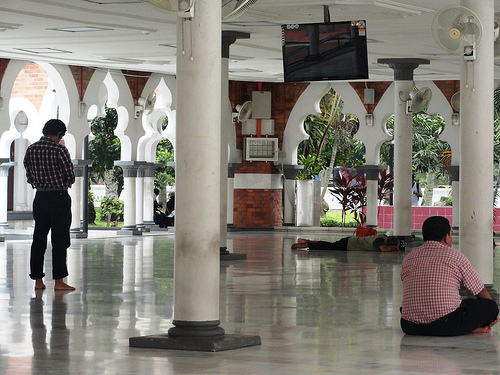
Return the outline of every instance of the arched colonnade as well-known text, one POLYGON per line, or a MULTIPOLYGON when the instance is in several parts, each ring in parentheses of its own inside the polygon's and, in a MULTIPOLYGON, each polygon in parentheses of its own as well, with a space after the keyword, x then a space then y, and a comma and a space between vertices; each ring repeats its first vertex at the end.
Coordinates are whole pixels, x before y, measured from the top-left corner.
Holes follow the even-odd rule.
MULTIPOLYGON (((124 229, 138 234, 137 227, 153 224, 153 195, 154 173, 156 166, 156 146, 163 139, 169 139, 176 149, 176 126, 183 126, 176 122, 176 94, 175 77, 156 74, 139 74, 141 85, 132 84, 134 74, 130 72, 84 68, 36 62, 48 75, 48 84, 43 93, 43 98, 37 107, 29 99, 12 95, 19 73, 32 62, 11 60, 5 65, 2 76, 0 95, 3 99, 3 107, 0 111, 0 159, 3 163, 0 167, 0 189, 6 193, 0 195, 0 225, 7 225, 7 179, 10 167, 14 166, 13 207, 14 211, 30 211, 34 192, 25 180, 22 159, 27 146, 39 139, 43 125, 47 119, 58 117, 68 125, 68 131, 65 141, 74 162, 77 180, 70 192, 73 202, 73 232, 79 232, 82 213, 83 185, 83 168, 89 161, 84 158, 85 137, 90 136, 89 119, 104 113, 104 105, 115 108, 118 115, 118 123, 115 133, 121 141, 121 159, 115 163, 124 170, 124 229), (138 98, 145 98, 152 90, 158 94, 155 109, 149 114, 139 111, 137 116, 138 98), (27 126, 23 127, 16 123, 21 110, 27 117, 27 126), (161 125, 166 115, 168 119, 168 127, 163 130, 161 125), (15 152, 11 158, 11 148, 13 143, 15 152)), ((394 95, 393 84, 385 91, 372 112, 372 121, 366 122, 367 109, 357 91, 348 82, 321 83, 311 83, 298 98, 285 126, 283 133, 281 158, 275 165, 297 165, 297 148, 300 142, 307 138, 302 125, 307 115, 319 111, 319 101, 331 87, 344 98, 344 113, 353 113, 360 119, 360 128, 356 136, 366 146, 366 165, 378 168, 380 145, 390 138, 384 130, 384 122, 394 111, 394 95)), ((452 165, 458 165, 459 131, 457 126, 452 126, 452 109, 447 99, 433 82, 416 82, 417 87, 430 87, 434 95, 428 113, 441 113, 447 125, 441 137, 450 144, 453 151, 452 165)), ((229 160, 232 164, 241 160, 241 150, 237 149, 237 136, 233 125, 229 137, 229 160)), ((293 209, 284 204, 285 215, 293 215, 293 209)), ((369 214, 369 224, 376 225, 376 218, 369 214)), ((294 181, 284 179, 283 185, 294 181)), ((227 210, 232 210, 230 198, 227 210)), ((230 189, 227 195, 233 195, 230 189)))

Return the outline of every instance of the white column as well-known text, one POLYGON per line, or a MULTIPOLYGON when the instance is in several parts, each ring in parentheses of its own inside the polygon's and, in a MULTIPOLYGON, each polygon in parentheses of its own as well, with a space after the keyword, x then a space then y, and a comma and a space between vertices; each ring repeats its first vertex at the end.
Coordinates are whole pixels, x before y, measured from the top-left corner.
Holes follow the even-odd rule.
POLYGON ((227 224, 228 218, 227 214, 228 202, 228 142, 229 126, 231 126, 231 106, 229 100, 229 59, 226 57, 222 57, 221 70, 221 109, 221 149, 220 172, 220 253, 227 253, 227 224))
POLYGON ((458 181, 452 181, 452 210, 453 208, 452 217, 452 228, 459 228, 460 224, 460 182, 458 181))
POLYGON ((145 167, 144 174, 144 189, 143 202, 144 210, 143 214, 144 220, 144 224, 150 226, 155 225, 154 222, 153 210, 154 210, 153 202, 154 198, 154 184, 155 170, 158 165, 154 164, 149 164, 145 167))
POLYGON ((144 199, 144 166, 139 166, 137 171, 136 184, 136 227, 144 227, 144 203, 143 205, 144 199))
POLYGON ((406 102, 409 98, 409 94, 412 90, 414 85, 413 80, 413 72, 420 64, 429 64, 430 60, 414 58, 390 58, 388 59, 378 59, 379 63, 388 64, 394 71, 394 96, 395 100, 394 117, 394 192, 393 196, 394 200, 394 214, 393 218, 394 235, 407 237, 411 236, 411 218, 412 213, 411 198, 412 154, 412 114, 406 114, 406 102))
POLYGON ((297 165, 282 165, 283 181, 283 221, 284 225, 289 226, 294 226, 296 222, 296 179, 300 171, 299 166, 297 165))
POLYGON ((395 83, 395 107, 394 111, 395 115, 394 124, 394 206, 394 235, 401 236, 407 236, 411 235, 411 215, 412 211, 411 200, 412 162, 412 115, 406 115, 406 103, 404 100, 409 97, 409 93, 413 88, 413 80, 397 80, 395 83))
POLYGON ((452 190, 452 221, 451 225, 456 231, 459 227, 460 221, 460 181, 459 183, 460 177, 460 166, 456 165, 445 166, 445 171, 446 171, 451 182, 452 190))
POLYGON ((219 275, 220 215, 213 215, 213 207, 220 207, 221 143, 221 5, 220 0, 197 0, 195 14, 192 20, 178 20, 177 41, 177 136, 176 159, 176 220, 175 231, 174 326, 169 331, 169 335, 175 337, 192 334, 193 330, 210 331, 206 335, 221 336, 225 331, 219 327, 219 275))
POLYGON ((133 235, 142 235, 141 231, 137 230, 136 223, 136 183, 138 164, 133 161, 115 161, 114 164, 121 167, 123 171, 124 183, 123 191, 124 211, 124 223, 122 231, 129 231, 133 235))
POLYGON ((366 226, 374 228, 378 227, 378 185, 379 171, 382 170, 382 166, 376 165, 363 165, 356 168, 360 174, 365 172, 366 176, 366 226))
POLYGON ((227 213, 227 224, 232 226, 233 222, 234 212, 233 214, 234 206, 234 173, 233 171, 233 175, 228 175, 227 186, 227 205, 226 209, 227 213))
POLYGON ((0 163, 2 163, 0 166, 0 227, 7 227, 8 225, 7 217, 8 197, 8 181, 9 169, 17 163, 13 162, 9 162, 8 163, 9 159, 0 159, 0 163))
POLYGON ((374 227, 374 228, 378 227, 378 180, 367 180, 367 188, 366 195, 367 199, 366 214, 366 223, 367 227, 374 227))
POLYGON ((74 233, 76 232, 80 232, 81 227, 82 207, 82 182, 83 178, 80 171, 80 168, 75 168, 75 181, 71 188, 70 188, 68 192, 71 198, 71 206, 72 220, 71 224, 70 231, 74 233))
POLYGON ((493 49, 494 4, 493 0, 462 0, 461 4, 474 12, 481 21, 483 29, 481 43, 476 49, 476 59, 472 61, 465 61, 461 56, 460 113, 461 147, 460 166, 460 250, 467 256, 485 284, 493 284, 493 123, 494 62, 493 49))
POLYGON ((26 183, 26 172, 23 165, 23 161, 26 150, 29 144, 28 140, 24 138, 20 138, 15 141, 15 160, 17 164, 14 168, 14 211, 30 211, 33 199, 32 194, 32 189, 30 185, 26 183))

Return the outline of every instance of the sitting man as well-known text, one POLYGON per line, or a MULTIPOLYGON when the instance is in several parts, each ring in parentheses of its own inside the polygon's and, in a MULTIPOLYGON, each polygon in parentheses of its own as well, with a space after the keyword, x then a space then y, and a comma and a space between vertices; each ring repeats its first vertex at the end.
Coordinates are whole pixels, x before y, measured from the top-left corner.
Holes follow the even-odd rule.
POLYGON ((448 220, 440 216, 428 217, 423 224, 422 229, 424 244, 407 255, 402 262, 401 278, 403 283, 403 293, 401 327, 404 333, 412 335, 441 336, 454 336, 467 334, 471 332, 488 333, 498 320, 499 309, 469 261, 463 254, 451 248, 452 242, 452 231, 448 220), (478 298, 461 300, 459 290, 461 283, 473 295, 478 298))
POLYGON ((335 242, 319 241, 315 241, 299 238, 297 243, 292 245, 292 249, 326 250, 337 250, 360 251, 380 251, 384 252, 399 251, 399 239, 394 236, 387 237, 385 234, 379 234, 365 237, 360 237, 352 236, 343 238, 340 240, 335 242))

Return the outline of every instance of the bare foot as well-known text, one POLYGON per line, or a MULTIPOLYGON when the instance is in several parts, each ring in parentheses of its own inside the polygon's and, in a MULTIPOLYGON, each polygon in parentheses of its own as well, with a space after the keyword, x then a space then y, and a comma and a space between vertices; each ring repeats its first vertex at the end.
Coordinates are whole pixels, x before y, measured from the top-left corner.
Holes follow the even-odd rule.
POLYGON ((60 290, 73 291, 77 289, 65 283, 62 279, 57 279, 59 280, 55 280, 55 284, 54 289, 56 290, 60 290))
POLYGON ((41 290, 46 289, 46 288, 45 284, 44 284, 42 279, 36 279, 35 282, 35 290, 41 290))
POLYGON ((488 326, 486 327, 481 327, 476 329, 471 332, 473 333, 490 333, 492 329, 492 328, 488 326))

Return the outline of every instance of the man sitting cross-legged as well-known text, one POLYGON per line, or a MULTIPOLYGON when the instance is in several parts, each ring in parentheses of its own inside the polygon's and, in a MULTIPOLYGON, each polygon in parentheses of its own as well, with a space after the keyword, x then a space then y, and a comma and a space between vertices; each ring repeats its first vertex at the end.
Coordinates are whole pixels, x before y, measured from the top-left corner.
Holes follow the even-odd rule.
POLYGON ((432 336, 454 336, 467 334, 471 332, 489 333, 492 327, 498 320, 499 310, 497 304, 491 297, 474 268, 463 254, 451 248, 452 242, 452 231, 448 220, 440 215, 427 218, 422 227, 424 244, 407 255, 402 262, 401 277, 403 285, 403 293, 401 327, 406 334, 432 336), (459 291, 461 284, 476 298, 462 300, 459 291))

